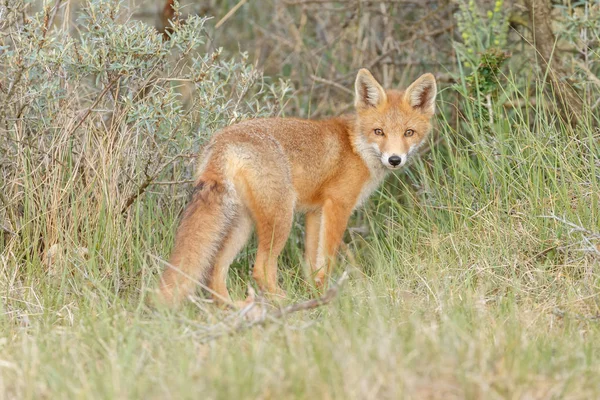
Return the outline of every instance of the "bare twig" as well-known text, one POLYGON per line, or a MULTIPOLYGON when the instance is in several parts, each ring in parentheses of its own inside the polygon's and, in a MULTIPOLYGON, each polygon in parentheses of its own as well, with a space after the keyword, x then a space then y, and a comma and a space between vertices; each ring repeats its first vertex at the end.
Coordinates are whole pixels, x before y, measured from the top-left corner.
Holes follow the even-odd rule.
POLYGON ((215 29, 217 29, 227 21, 237 10, 247 2, 247 0, 240 0, 224 17, 219 20, 215 26, 215 29))
POLYGON ((152 183, 155 185, 167 185, 165 186, 172 185, 176 185, 193 183, 196 181, 192 179, 186 179, 188 180, 170 181, 157 181, 152 183))
POLYGON ((568 313, 558 308, 556 308, 551 311, 551 315, 552 314, 562 319, 563 318, 572 317, 579 320, 588 321, 596 321, 600 320, 600 314, 592 315, 587 316, 575 313, 568 313))
POLYGON ((353 94, 353 91, 338 83, 334 81, 329 80, 313 75, 311 75, 311 77, 314 81, 327 84, 328 85, 332 86, 344 92, 349 94, 353 94))
MULTIPOLYGON (((328 289, 324 295, 318 298, 299 303, 292 304, 271 314, 270 317, 276 319, 284 317, 287 315, 300 311, 304 311, 316 308, 328 304, 338 296, 340 286, 348 279, 348 272, 344 270, 344 272, 338 281, 328 289)), ((252 325, 262 324, 266 321, 266 317, 261 320, 257 321, 252 325)))
POLYGON ((48 20, 44 30, 44 37, 46 37, 48 29, 53 26, 54 20, 59 9, 61 4, 62 0, 57 0, 55 5, 53 8, 52 14, 48 20))
MULTIPOLYGON (((150 185, 155 183, 154 181, 160 174, 166 168, 170 165, 176 160, 180 158, 184 158, 188 156, 184 154, 178 154, 167 161, 161 166, 157 170, 154 174, 145 176, 146 178, 134 193, 126 200, 121 212, 123 215, 131 205, 135 202, 137 198, 143 194, 150 185)), ((180 182, 171 182, 168 184, 185 183, 184 181, 180 182)))
POLYGON ((97 105, 101 100, 117 81, 121 77, 117 76, 108 83, 100 94, 94 102, 86 111, 83 116, 74 128, 69 132, 68 136, 70 136, 80 127, 90 114, 91 112, 97 105))
POLYGON ((562 223, 572 228, 572 232, 582 232, 596 238, 600 238, 600 234, 594 232, 580 225, 578 225, 567 220, 563 217, 559 217, 553 214, 549 215, 543 215, 540 217, 545 218, 553 219, 562 223))
POLYGON ((15 236, 16 234, 16 233, 7 227, 3 225, 0 225, 0 229, 6 233, 15 236))
POLYGON ((281 319, 291 314, 301 311, 311 310, 331 303, 337 296, 341 287, 348 278, 348 271, 344 271, 341 277, 326 291, 324 295, 318 298, 293 304, 270 313, 265 312, 258 318, 248 322, 242 317, 249 312, 251 308, 256 306, 255 301, 240 311, 240 317, 233 326, 204 338, 205 342, 214 340, 224 336, 236 334, 256 326, 263 326, 270 322, 281 319))
POLYGON ((596 256, 600 257, 600 243, 593 243, 593 241, 600 241, 600 233, 594 232, 582 226, 569 221, 564 218, 559 217, 555 215, 542 215, 541 218, 549 218, 558 221, 571 228, 570 234, 574 233, 578 233, 582 234, 582 239, 583 247, 578 250, 580 251, 592 254, 596 256))

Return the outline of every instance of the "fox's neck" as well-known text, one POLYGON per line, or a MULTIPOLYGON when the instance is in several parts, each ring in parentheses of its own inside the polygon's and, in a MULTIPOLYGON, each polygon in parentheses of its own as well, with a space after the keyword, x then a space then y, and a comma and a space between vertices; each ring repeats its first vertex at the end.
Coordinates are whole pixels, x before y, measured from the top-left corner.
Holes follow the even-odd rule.
POLYGON ((380 162, 380 157, 379 150, 368 143, 363 132, 361 132, 356 120, 356 115, 344 115, 338 118, 344 123, 353 151, 361 157, 371 174, 372 178, 381 179, 390 171, 380 162))
POLYGON ((356 116, 352 115, 346 115, 338 118, 340 118, 340 123, 343 123, 351 146, 354 153, 358 155, 370 173, 369 179, 365 181, 355 204, 354 208, 361 206, 364 202, 381 183, 389 171, 381 162, 379 151, 376 147, 370 145, 366 139, 363 132, 360 131, 356 120, 356 116))

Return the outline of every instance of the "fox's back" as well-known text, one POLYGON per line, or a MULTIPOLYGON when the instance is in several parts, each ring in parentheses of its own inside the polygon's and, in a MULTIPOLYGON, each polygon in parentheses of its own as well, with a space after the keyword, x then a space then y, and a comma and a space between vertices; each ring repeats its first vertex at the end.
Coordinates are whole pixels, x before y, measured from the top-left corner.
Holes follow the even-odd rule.
POLYGON ((250 140, 259 142, 276 140, 282 147, 290 161, 297 162, 309 166, 317 160, 330 160, 339 156, 340 152, 351 148, 347 132, 349 128, 349 121, 339 118, 317 121, 294 118, 266 118, 262 119, 251 119, 235 124, 220 131, 214 138, 215 142, 222 141, 232 142, 241 139, 241 136, 246 136, 246 140, 250 140))
MULTIPOLYGON (((308 206, 312 203, 317 203, 321 187, 349 168, 361 168, 360 157, 353 152, 349 134, 353 122, 350 116, 317 121, 292 118, 271 118, 247 120, 223 129, 214 136, 209 147, 215 152, 237 156, 238 152, 231 153, 232 148, 245 148, 258 157, 252 166, 258 168, 281 169, 282 173, 288 172, 298 197, 300 205, 308 206), (259 162, 263 165, 254 165, 259 162)), ((274 175, 280 171, 273 171, 274 175)))

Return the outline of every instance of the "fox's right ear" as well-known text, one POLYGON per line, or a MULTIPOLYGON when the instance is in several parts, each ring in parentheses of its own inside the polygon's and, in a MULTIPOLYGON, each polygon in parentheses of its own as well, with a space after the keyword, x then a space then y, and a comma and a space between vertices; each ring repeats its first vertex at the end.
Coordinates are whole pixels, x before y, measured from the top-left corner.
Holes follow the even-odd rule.
POLYGON ((385 91, 377 81, 367 69, 364 68, 359 70, 355 83, 355 107, 358 109, 372 107, 376 107, 386 101, 387 97, 385 91))

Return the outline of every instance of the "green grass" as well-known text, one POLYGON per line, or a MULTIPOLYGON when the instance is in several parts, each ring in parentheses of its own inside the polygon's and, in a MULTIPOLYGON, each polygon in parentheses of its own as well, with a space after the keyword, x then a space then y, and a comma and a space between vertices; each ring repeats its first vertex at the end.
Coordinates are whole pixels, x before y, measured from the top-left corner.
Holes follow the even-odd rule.
MULTIPOLYGON (((497 120, 489 127, 468 112, 456 129, 441 115, 436 126, 441 142, 408 169, 390 177, 362 211, 355 213, 346 239, 354 257, 342 257, 338 271, 347 268, 351 275, 333 304, 217 339, 210 336, 234 320, 236 316, 200 301, 177 311, 151 310, 144 305, 144 297, 154 286, 161 259, 167 258, 184 198, 174 187, 155 188, 139 199, 124 217, 116 200, 119 163, 104 165, 92 181, 70 179, 80 159, 65 146, 52 147, 58 164, 45 169, 30 164, 26 153, 21 154, 23 205, 20 234, 0 236, 0 396, 7 398, 338 398, 342 399, 453 398, 600 398, 600 270, 600 137, 593 118, 574 129, 556 120, 540 95, 536 108, 507 112, 496 110, 497 120), (46 260, 51 243, 59 246, 54 259, 46 260)), ((298 224, 281 259, 281 277, 292 303, 313 296, 303 283, 301 271, 301 228, 298 224)), ((242 253, 230 274, 236 297, 243 297, 255 248, 251 246, 242 253)))

